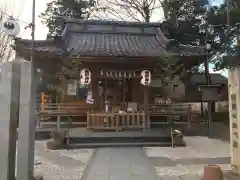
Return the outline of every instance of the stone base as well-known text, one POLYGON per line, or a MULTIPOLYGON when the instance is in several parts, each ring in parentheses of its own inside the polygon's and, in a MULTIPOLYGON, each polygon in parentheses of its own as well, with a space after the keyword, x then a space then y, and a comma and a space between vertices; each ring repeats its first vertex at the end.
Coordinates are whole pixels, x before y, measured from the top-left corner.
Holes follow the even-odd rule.
POLYGON ((32 179, 35 180, 44 180, 43 176, 36 176, 32 179))
MULTIPOLYGON (((40 175, 33 177, 32 180, 44 180, 43 176, 38 176, 40 175)), ((16 180, 16 176, 15 179, 16 180)))
POLYGON ((173 130, 172 133, 172 143, 174 147, 177 146, 182 146, 180 147, 185 146, 186 146, 186 143, 184 142, 183 133, 181 131, 177 130, 173 130))
POLYGON ((52 135, 52 139, 50 141, 46 142, 46 148, 52 150, 62 149, 66 147, 67 145, 66 141, 66 137, 65 137, 64 133, 53 132, 52 135))

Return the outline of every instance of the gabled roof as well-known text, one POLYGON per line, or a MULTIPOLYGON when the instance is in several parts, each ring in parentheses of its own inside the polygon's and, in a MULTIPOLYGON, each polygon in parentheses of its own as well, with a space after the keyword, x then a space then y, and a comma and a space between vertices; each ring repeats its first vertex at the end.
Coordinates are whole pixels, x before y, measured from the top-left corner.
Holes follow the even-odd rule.
MULTIPOLYGON (((118 21, 83 20, 78 21, 76 20, 69 20, 65 22, 65 27, 59 40, 54 40, 36 41, 35 46, 36 46, 35 50, 42 52, 59 54, 60 55, 67 52, 69 56, 112 56, 145 57, 154 57, 175 55, 186 56, 201 56, 205 54, 205 47, 200 47, 184 45, 179 45, 177 52, 171 51, 167 49, 167 44, 169 43, 169 39, 167 39, 162 31, 160 23, 142 23, 118 21)), ((32 41, 19 39, 15 41, 17 45, 23 46, 23 49, 29 49, 32 41)))
MULTIPOLYGON (((224 76, 220 74, 212 73, 210 74, 211 80, 213 85, 226 84, 228 83, 228 79, 224 76)), ((199 74, 200 75, 195 75, 191 76, 190 81, 189 79, 189 83, 197 85, 202 85, 207 84, 205 75, 199 74)))

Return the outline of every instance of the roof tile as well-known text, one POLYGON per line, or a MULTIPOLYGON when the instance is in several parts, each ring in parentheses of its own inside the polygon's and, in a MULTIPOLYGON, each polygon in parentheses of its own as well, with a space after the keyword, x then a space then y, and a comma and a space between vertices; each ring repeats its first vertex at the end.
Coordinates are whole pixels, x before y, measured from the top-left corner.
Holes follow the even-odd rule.
POLYGON ((72 34, 68 41, 69 43, 67 46, 68 50, 71 50, 73 54, 72 55, 95 56, 168 56, 168 53, 161 43, 157 40, 156 36, 146 35, 137 35, 131 34, 133 35, 119 34, 108 34, 94 33, 96 34, 88 33, 76 33, 72 34))
MULTIPOLYGON (((170 40, 166 38, 162 31, 159 23, 145 23, 123 22, 99 21, 94 21, 86 20, 84 21, 72 21, 66 22, 65 30, 61 37, 61 41, 54 40, 36 41, 35 43, 36 47, 36 51, 46 52, 60 54, 67 51, 73 56, 118 56, 141 57, 164 57, 173 55, 182 56, 200 56, 205 55, 205 47, 182 45, 179 46, 176 52, 167 49, 166 47, 170 40), (107 26, 112 26, 111 31, 106 29, 107 26), (135 28, 135 31, 130 30, 135 28)), ((18 40, 25 49, 30 49, 31 46, 30 41, 22 40, 18 40)))

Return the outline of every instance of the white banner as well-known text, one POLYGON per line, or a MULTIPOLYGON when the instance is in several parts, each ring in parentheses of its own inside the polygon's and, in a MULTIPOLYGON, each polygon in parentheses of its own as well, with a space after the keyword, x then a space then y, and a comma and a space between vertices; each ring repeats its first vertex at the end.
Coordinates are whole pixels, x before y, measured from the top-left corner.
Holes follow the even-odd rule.
POLYGON ((68 84, 68 89, 67 94, 70 95, 74 95, 72 96, 76 95, 77 89, 77 84, 75 83, 70 83, 72 84, 68 84))
POLYGON ((92 97, 92 91, 88 91, 87 100, 86 98, 86 103, 90 104, 94 104, 94 99, 92 97))

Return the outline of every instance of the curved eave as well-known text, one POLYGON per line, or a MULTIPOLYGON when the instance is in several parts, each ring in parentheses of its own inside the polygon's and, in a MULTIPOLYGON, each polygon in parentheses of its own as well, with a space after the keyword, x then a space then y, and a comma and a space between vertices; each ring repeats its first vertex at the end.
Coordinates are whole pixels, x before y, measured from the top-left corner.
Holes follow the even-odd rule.
MULTIPOLYGON (((36 57, 37 58, 44 57, 46 58, 51 57, 49 58, 56 57, 61 57, 61 54, 55 52, 43 51, 34 50, 34 54, 36 57)), ((31 49, 27 48, 14 48, 18 56, 20 56, 26 59, 26 60, 30 60, 31 53, 31 49)))
MULTIPOLYGON (((55 72, 57 72, 57 64, 61 64, 62 62, 59 54, 52 53, 48 52, 36 51, 35 49, 34 54, 34 56, 33 61, 35 62, 35 66, 38 68, 50 73, 55 72)), ((15 48, 17 55, 23 58, 28 61, 32 60, 31 59, 31 49, 27 48, 19 47, 15 47, 15 48)))
MULTIPOLYGON (((61 51, 60 48, 57 48, 56 40, 52 39, 48 40, 38 40, 34 41, 34 52, 37 58, 39 57, 46 56, 50 57, 49 56, 53 57, 55 56, 59 56, 61 51)), ((27 60, 30 60, 31 49, 32 45, 32 40, 17 38, 15 39, 15 44, 13 48, 14 48, 18 56, 20 56, 27 60)))
MULTIPOLYGON (((168 50, 168 54, 166 57, 166 53, 163 55, 151 55, 143 56, 145 55, 139 56, 140 55, 130 56, 126 55, 122 56, 117 56, 106 54, 108 55, 85 55, 81 56, 77 55, 73 56, 70 56, 66 59, 73 59, 84 62, 89 62, 89 63, 98 61, 103 62, 113 62, 113 61, 121 63, 127 62, 131 61, 132 63, 137 62, 135 63, 141 62, 144 64, 163 59, 170 57, 175 57, 180 58, 180 63, 184 64, 185 68, 190 68, 194 66, 199 65, 204 61, 205 57, 205 51, 204 47, 199 47, 188 45, 179 45, 180 53, 174 53, 168 50)), ((60 64, 63 56, 63 52, 62 49, 56 46, 56 40, 37 40, 35 42, 34 57, 36 61, 43 63, 49 63, 49 59, 57 59, 60 64)), ((16 51, 18 56, 22 57, 27 60, 31 60, 30 59, 32 40, 16 39, 15 42, 15 47, 14 47, 16 51)))
MULTIPOLYGON (((18 45, 20 45, 31 46, 32 42, 32 40, 27 39, 15 38, 14 41, 15 39, 15 44, 18 45)), ((45 40, 36 40, 34 41, 35 45, 51 45, 55 44, 55 40, 53 39, 49 39, 45 40)))

